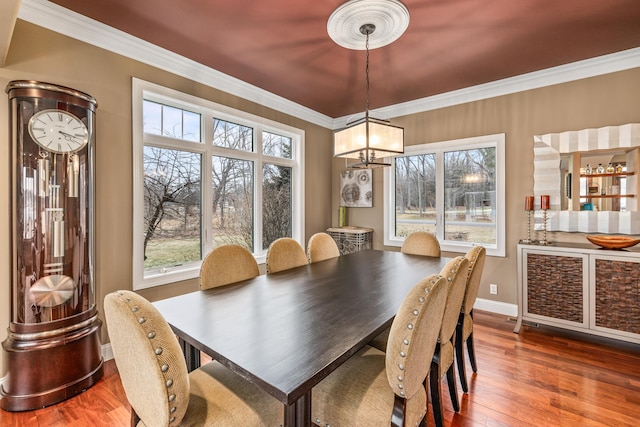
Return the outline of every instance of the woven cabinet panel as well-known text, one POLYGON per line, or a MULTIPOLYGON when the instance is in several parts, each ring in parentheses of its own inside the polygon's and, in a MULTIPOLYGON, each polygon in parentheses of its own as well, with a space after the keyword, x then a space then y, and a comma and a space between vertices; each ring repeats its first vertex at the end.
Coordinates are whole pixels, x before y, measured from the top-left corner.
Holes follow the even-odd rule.
POLYGON ((596 279, 595 287, 596 297, 596 326, 634 333, 640 333, 640 263, 611 260, 596 259, 595 275, 596 279))
POLYGON ((528 313, 582 323, 583 319, 583 258, 535 254, 529 253, 527 257, 527 297, 528 313))

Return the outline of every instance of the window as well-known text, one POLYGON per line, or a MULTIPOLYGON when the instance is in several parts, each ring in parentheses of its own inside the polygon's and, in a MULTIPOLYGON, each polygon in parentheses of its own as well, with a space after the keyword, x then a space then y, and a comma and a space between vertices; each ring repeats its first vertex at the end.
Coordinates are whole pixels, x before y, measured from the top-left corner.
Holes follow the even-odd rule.
POLYGON ((503 134, 437 143, 425 144, 406 147, 404 155, 395 157, 392 166, 385 171, 385 245, 401 246, 405 236, 414 231, 425 231, 433 233, 438 237, 443 251, 466 252, 474 244, 486 246, 488 255, 505 256, 504 187, 505 183, 504 148, 505 138, 503 134))
POLYGON ((269 244, 277 238, 287 236, 302 242, 303 219, 303 131, 149 83, 133 79, 134 204, 134 290, 197 277, 203 256, 217 246, 230 243, 240 244, 253 252, 259 262, 263 262, 269 244))

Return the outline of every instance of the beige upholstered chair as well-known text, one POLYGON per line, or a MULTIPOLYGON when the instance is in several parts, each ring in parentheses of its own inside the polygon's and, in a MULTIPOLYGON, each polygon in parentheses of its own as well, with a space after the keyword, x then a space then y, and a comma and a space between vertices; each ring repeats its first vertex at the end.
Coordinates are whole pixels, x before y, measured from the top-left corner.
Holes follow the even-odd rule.
POLYGON ((434 356, 431 363, 431 370, 429 375, 431 399, 436 427, 444 427, 444 417, 442 401, 441 379, 446 375, 448 386, 454 412, 460 411, 455 378, 454 353, 455 335, 457 322, 465 292, 469 266, 469 262, 464 256, 459 256, 446 264, 440 274, 448 280, 448 294, 441 328, 434 356))
POLYGON ((443 314, 447 292, 445 279, 437 275, 432 275, 419 282, 405 298, 392 324, 386 353, 369 346, 364 347, 318 384, 312 391, 312 421, 318 426, 408 426, 425 425, 427 409, 427 397, 424 383, 429 370, 425 361, 432 358, 443 314))
POLYGON ((272 242, 268 249, 266 257, 266 269, 267 273, 274 273, 304 265, 308 263, 307 257, 305 252, 301 245, 296 240, 287 237, 283 237, 272 242))
POLYGON ((407 254, 440 257, 441 253, 440 245, 437 239, 433 234, 426 232, 418 231, 410 234, 406 237, 401 248, 401 252, 407 254))
POLYGON ((215 248, 207 255, 203 261, 200 272, 200 289, 203 290, 214 287, 221 286, 253 278, 259 275, 259 270, 257 262, 251 252, 242 246, 234 244, 229 244, 215 248))
POLYGON ((211 362, 188 374, 186 363, 179 344, 169 325, 151 303, 132 291, 117 291, 106 296, 104 302, 105 317, 114 357, 126 395, 132 407, 132 424, 139 427, 182 426, 201 426, 210 425, 234 427, 241 426, 277 426, 283 423, 284 406, 258 387, 246 381, 217 362, 211 362))
POLYGON ((309 263, 317 262, 340 256, 340 251, 334 239, 329 234, 322 232, 312 235, 307 246, 307 256, 309 263))
POLYGON ((469 357, 473 372, 477 372, 477 366, 475 356, 473 341, 473 308, 478 292, 486 256, 486 249, 482 246, 475 246, 467 252, 465 256, 469 261, 469 270, 463 302, 459 316, 456 332, 456 358, 461 385, 464 392, 468 392, 468 386, 466 378, 464 355, 464 343, 466 342, 469 357))
MULTIPOLYGON (((406 254, 439 257, 441 256, 441 252, 439 243, 436 237, 431 233, 418 231, 412 233, 406 237, 401 249, 401 252, 406 254)), ((389 333, 389 329, 385 329, 385 330, 368 343, 369 345, 374 347, 383 351, 385 350, 389 333)))

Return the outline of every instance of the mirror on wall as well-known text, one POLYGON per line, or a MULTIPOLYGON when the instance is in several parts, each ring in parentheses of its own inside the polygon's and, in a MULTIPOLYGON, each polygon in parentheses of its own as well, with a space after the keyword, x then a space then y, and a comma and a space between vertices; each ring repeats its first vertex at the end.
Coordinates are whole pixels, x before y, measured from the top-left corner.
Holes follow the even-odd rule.
MULTIPOLYGON (((547 229, 553 231, 604 233, 640 234, 639 190, 640 154, 640 123, 622 125, 534 136, 534 193, 538 201, 540 195, 550 195, 550 208, 547 212, 547 229)), ((539 210, 536 214, 536 229, 543 229, 543 215, 539 210)))

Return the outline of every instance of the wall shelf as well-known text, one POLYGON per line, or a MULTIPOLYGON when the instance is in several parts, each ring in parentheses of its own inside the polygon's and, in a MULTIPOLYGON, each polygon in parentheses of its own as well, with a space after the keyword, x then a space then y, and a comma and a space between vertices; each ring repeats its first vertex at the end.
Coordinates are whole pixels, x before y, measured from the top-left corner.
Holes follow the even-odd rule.
POLYGON ((634 172, 623 172, 619 173, 606 173, 600 174, 596 173, 588 174, 580 174, 580 177, 584 177, 589 178, 589 177, 593 178, 598 177, 623 177, 630 176, 634 175, 634 172))
POLYGON ((623 195, 581 195, 578 197, 583 198, 603 198, 601 199, 607 198, 611 199, 624 198, 632 198, 636 196, 633 194, 625 194, 623 195))

